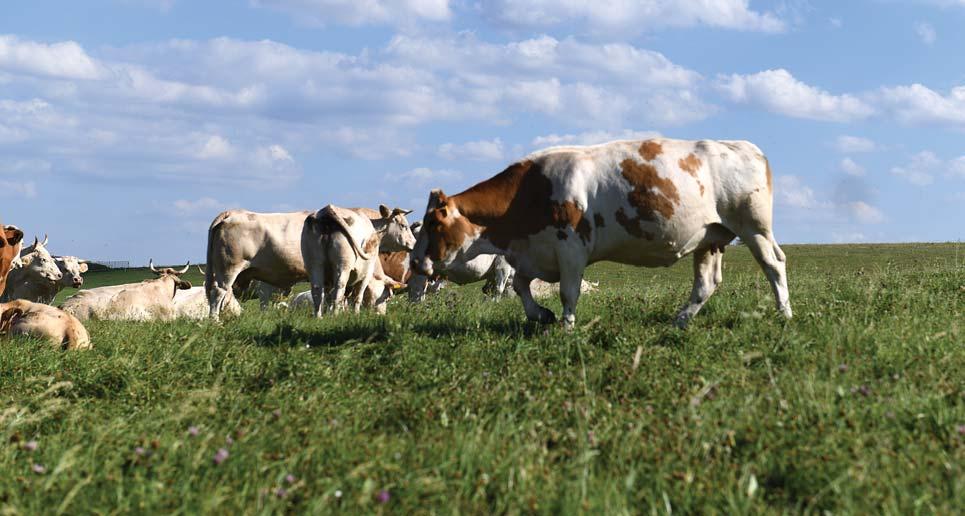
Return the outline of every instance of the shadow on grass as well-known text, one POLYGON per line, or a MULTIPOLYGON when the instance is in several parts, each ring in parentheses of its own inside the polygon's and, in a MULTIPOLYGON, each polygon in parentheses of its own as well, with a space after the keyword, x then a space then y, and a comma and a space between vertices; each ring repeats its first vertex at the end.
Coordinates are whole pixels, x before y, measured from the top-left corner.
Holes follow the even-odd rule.
POLYGON ((377 340, 386 334, 385 326, 374 327, 370 324, 353 324, 335 328, 311 330, 296 327, 290 323, 281 323, 272 332, 248 335, 256 345, 264 347, 299 347, 307 345, 313 348, 331 348, 364 342, 371 342, 377 340))

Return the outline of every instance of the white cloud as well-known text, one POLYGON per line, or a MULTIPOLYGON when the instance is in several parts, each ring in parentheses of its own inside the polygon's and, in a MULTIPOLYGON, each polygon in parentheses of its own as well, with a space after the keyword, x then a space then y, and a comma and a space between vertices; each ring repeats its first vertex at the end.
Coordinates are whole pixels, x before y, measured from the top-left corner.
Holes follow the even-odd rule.
POLYGON ((866 138, 846 135, 841 135, 836 141, 836 148, 843 153, 859 153, 876 151, 877 147, 874 141, 866 138))
POLYGON ((875 95, 876 101, 891 111, 899 121, 907 123, 965 125, 965 86, 959 86, 951 89, 947 96, 932 90, 920 84, 883 88, 875 95))
POLYGON ((860 177, 865 175, 865 169, 850 158, 846 157, 839 162, 839 168, 845 173, 852 176, 860 177))
POLYGON ((927 45, 933 45, 937 38, 937 34, 933 26, 925 22, 920 22, 915 25, 916 34, 922 42, 927 45))
POLYGON ((955 159, 950 162, 949 171, 950 175, 965 178, 965 156, 962 156, 955 159))
POLYGON ((847 212, 859 222, 867 224, 874 224, 883 222, 885 218, 884 214, 877 208, 863 201, 854 201, 846 203, 842 206, 847 212))
POLYGON ((914 155, 908 163, 904 165, 894 167, 890 170, 892 174, 918 186, 925 186, 933 183, 933 173, 937 168, 941 166, 942 162, 932 151, 923 151, 914 155))
POLYGON ((481 3, 481 9, 486 16, 500 24, 515 27, 549 27, 572 23, 585 24, 590 31, 608 33, 612 32, 637 33, 648 30, 672 27, 687 27, 704 26, 746 31, 783 32, 787 25, 773 13, 750 10, 747 0, 714 0, 692 1, 640 0, 609 0, 601 2, 588 2, 584 0, 496 0, 481 3))
POLYGON ((0 195, 8 197, 16 197, 35 198, 37 195, 36 183, 30 181, 23 182, 19 181, 11 181, 0 179, 0 195))
POLYGON ((491 140, 472 141, 461 144, 446 143, 439 146, 438 153, 442 158, 449 160, 456 160, 465 159, 477 161, 499 161, 504 159, 505 154, 504 143, 498 138, 491 140))
POLYGON ((0 71, 63 79, 77 79, 84 80, 97 79, 105 73, 104 69, 75 42, 69 41, 47 44, 30 41, 23 41, 12 35, 0 35, 0 71))
POLYGON ((828 22, 831 27, 835 29, 839 29, 843 27, 843 21, 839 18, 831 17, 833 18, 829 18, 828 22))
POLYGON ((841 122, 846 122, 866 118, 874 113, 874 109, 862 100, 849 94, 835 95, 804 83, 794 78, 786 69, 775 69, 747 75, 734 74, 718 77, 717 88, 734 103, 757 105, 771 112, 797 118, 841 122))
POLYGON ((806 209, 819 207, 826 203, 818 201, 812 188, 804 184, 800 177, 790 175, 776 177, 776 187, 779 202, 795 208, 806 209))
POLYGON ((237 203, 229 204, 210 197, 202 197, 196 200, 175 200, 172 205, 175 215, 182 217, 189 217, 202 216, 212 218, 219 213, 230 208, 237 203))
POLYGON ((603 143, 616 140, 641 140, 660 137, 660 133, 655 131, 638 131, 626 129, 618 132, 600 131, 593 131, 574 134, 553 134, 535 137, 530 144, 535 148, 564 145, 591 145, 603 143))
POLYGON ((441 169, 443 170, 420 167, 404 172, 386 175, 386 179, 395 182, 405 182, 420 187, 426 185, 462 178, 462 174, 456 171, 441 169))
POLYGON ((235 151, 229 141, 219 135, 210 135, 203 144, 197 154, 198 158, 203 159, 226 159, 232 157, 235 151))
POLYGON ((288 13, 300 23, 322 26, 334 24, 343 24, 355 26, 366 25, 397 25, 411 23, 417 21, 446 21, 452 16, 448 0, 250 0, 251 5, 255 7, 267 7, 288 13))

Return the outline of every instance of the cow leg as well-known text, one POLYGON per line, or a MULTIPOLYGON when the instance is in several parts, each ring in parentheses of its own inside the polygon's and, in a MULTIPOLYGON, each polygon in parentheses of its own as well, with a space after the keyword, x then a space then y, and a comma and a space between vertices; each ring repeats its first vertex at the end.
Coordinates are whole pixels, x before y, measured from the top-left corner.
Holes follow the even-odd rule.
POLYGON ((576 317, 576 307, 581 293, 581 289, 583 270, 576 267, 569 267, 561 271, 559 286, 560 286, 560 297, 563 308, 562 323, 564 328, 569 329, 574 328, 576 317))
POLYGON ((775 298, 777 310, 787 318, 792 318, 792 311, 789 299, 786 271, 786 257, 772 236, 759 233, 748 235, 741 235, 741 239, 749 248, 770 282, 775 298))
POLYGON ((360 282, 356 286, 356 291, 352 299, 353 309, 353 313, 359 313, 371 279, 371 273, 364 275, 363 276, 360 282))
POLYGON ((349 274, 346 270, 345 272, 336 270, 334 274, 333 282, 334 286, 332 294, 332 311, 335 313, 340 313, 344 308, 345 295, 346 291, 349 274))
POLYGON ((325 298, 325 272, 323 266, 314 266, 309 268, 309 277, 311 288, 311 292, 313 303, 313 313, 314 317, 319 318, 323 317, 325 298))
POLYGON ((209 304, 209 317, 217 322, 220 318, 220 312, 227 306, 229 298, 233 295, 232 288, 236 279, 243 269, 239 269, 227 271, 221 274, 215 273, 210 285, 206 285, 209 304))
POLYGON ((717 247, 698 249, 693 255, 693 266, 694 278, 692 291, 689 302, 682 307, 676 318, 675 325, 682 329, 686 328, 691 318, 697 314, 722 281, 722 271, 721 267, 723 256, 723 250, 717 247))
POLYGON ((497 260, 497 266, 494 272, 494 297, 498 299, 502 298, 505 293, 506 288, 512 276, 513 269, 503 264, 499 264, 497 260))
POLYGON ((555 322, 556 318, 553 312, 541 306, 534 300, 530 287, 533 278, 526 277, 517 272, 513 281, 513 287, 523 304, 524 310, 528 319, 541 324, 551 324, 555 322))

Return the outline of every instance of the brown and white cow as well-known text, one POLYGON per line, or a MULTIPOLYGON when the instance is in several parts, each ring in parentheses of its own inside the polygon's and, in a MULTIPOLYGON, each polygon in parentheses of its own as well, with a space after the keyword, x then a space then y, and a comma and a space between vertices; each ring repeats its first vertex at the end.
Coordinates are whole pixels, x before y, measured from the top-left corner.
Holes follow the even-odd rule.
MULTIPOLYGON (((357 312, 369 294, 369 284, 375 277, 384 276, 379 257, 379 250, 390 252, 411 250, 416 241, 404 217, 409 212, 400 209, 390 210, 385 205, 380 206, 379 219, 371 220, 373 210, 341 208, 329 205, 306 218, 301 238, 303 260, 308 271, 316 317, 321 317, 325 308, 340 310, 346 291, 351 290, 355 292, 352 298, 353 309, 357 312), (328 304, 324 303, 328 290, 328 304)), ((373 303, 381 299, 379 295, 372 299, 373 303)))
MULTIPOLYGON (((243 290, 255 279, 281 290, 290 290, 294 284, 308 279, 301 253, 301 235, 305 220, 313 211, 305 211, 282 213, 258 213, 245 210, 229 210, 218 215, 209 227, 205 286, 207 290, 210 317, 217 320, 236 284, 243 290)), ((354 208, 374 221, 376 225, 380 216, 378 211, 365 208, 354 208)), ((266 289, 258 294, 265 306, 272 293, 272 289, 266 289)), ((408 225, 403 214, 400 223, 408 225)))
POLYGON ((2 227, 2 231, 0 231, 0 297, 4 294, 7 284, 7 277, 15 262, 19 263, 23 237, 23 232, 15 226, 8 225, 2 227))
POLYGON ((56 346, 69 350, 83 350, 90 349, 91 345, 88 333, 82 323, 74 316, 60 309, 41 303, 35 303, 25 300, 20 299, 5 303, 0 303, 0 334, 15 336, 27 336, 45 340, 56 346))
POLYGON ((15 299, 25 299, 36 302, 45 302, 44 295, 49 289, 54 288, 62 281, 63 275, 55 260, 46 247, 47 239, 45 235, 45 240, 40 243, 36 237, 34 243, 20 252, 20 265, 13 268, 10 272, 8 279, 8 288, 0 300, 7 301, 15 299))
POLYGON ((112 320, 130 320, 135 321, 168 320, 174 319, 177 315, 174 299, 177 291, 191 289, 191 282, 181 279, 181 275, 187 272, 189 264, 179 270, 170 268, 156 269, 151 259, 149 269, 158 277, 137 283, 83 290, 66 300, 62 306, 64 310, 82 320, 97 318, 112 320))
POLYGON ((450 198, 438 190, 431 192, 420 237, 413 255, 413 266, 424 275, 446 269, 452 262, 485 253, 505 254, 516 270, 514 285, 529 319, 545 323, 555 321, 554 313, 534 302, 529 286, 534 278, 560 283, 563 325, 573 326, 583 272, 589 264, 605 260, 647 267, 669 266, 688 254, 694 254, 694 282, 691 297, 677 315, 677 326, 685 327, 721 282, 722 248, 738 235, 752 252, 772 286, 778 310, 787 317, 791 316, 784 256, 772 232, 772 178, 768 161, 758 147, 746 141, 692 141, 656 139, 642 141, 618 141, 592 146, 556 147, 533 153, 492 178, 450 198))

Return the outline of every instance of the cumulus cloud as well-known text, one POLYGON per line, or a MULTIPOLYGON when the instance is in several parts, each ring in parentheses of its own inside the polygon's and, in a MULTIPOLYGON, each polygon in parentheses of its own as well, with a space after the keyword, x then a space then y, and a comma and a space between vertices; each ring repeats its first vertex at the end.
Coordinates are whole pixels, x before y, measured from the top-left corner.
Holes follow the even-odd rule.
POLYGON ((839 168, 845 173, 852 176, 860 177, 865 175, 865 169, 860 165, 854 161, 850 158, 843 158, 839 164, 839 168))
POLYGON ((891 169, 892 174, 905 180, 912 184, 919 186, 925 186, 933 183, 933 172, 942 165, 942 161, 931 151, 923 151, 912 156, 908 163, 891 169))
POLYGON ((421 21, 447 21, 451 15, 449 0, 250 0, 251 6, 275 9, 289 14, 299 22, 311 25, 325 26, 333 24, 343 24, 355 26, 366 25, 396 25, 421 21))
POLYGON ((838 122, 846 122, 866 118, 874 113, 873 107, 857 97, 849 94, 835 95, 800 81, 785 69, 775 69, 747 75, 735 74, 718 77, 717 87, 728 99, 735 103, 756 105, 774 113, 797 118, 838 122))
POLYGON ((661 133, 654 131, 640 131, 625 129, 624 130, 615 132, 605 131, 592 131, 573 134, 551 134, 537 137, 532 140, 531 145, 535 148, 564 145, 591 145, 603 143, 616 140, 641 140, 660 137, 661 133))
POLYGON ((485 140, 473 141, 460 144, 446 143, 439 146, 438 151, 439 156, 448 160, 456 160, 465 159, 477 161, 499 161, 504 159, 505 152, 504 145, 501 139, 496 138, 492 140, 485 140))
POLYGON ((933 45, 937 38, 937 34, 933 26, 925 22, 920 22, 915 25, 915 31, 922 43, 929 45, 933 45))
POLYGON ((875 100, 891 112, 899 121, 915 124, 965 125, 965 86, 959 86, 951 89, 948 94, 944 95, 918 83, 906 86, 884 87, 874 96, 875 100))
POLYGON ((785 175, 776 177, 776 188, 778 195, 778 202, 782 203, 794 208, 804 209, 815 208, 823 205, 817 198, 813 189, 806 185, 799 177, 791 175, 785 175))
POLYGON ((35 182, 31 181, 23 181, 7 180, 0 177, 0 196, 9 197, 16 197, 35 198, 37 195, 37 190, 35 182))
POLYGON ((426 185, 449 181, 462 178, 462 174, 456 171, 444 169, 433 169, 425 167, 419 167, 403 172, 386 175, 386 179, 395 182, 400 182, 421 188, 426 185))
POLYGON ((480 8, 486 17, 501 25, 524 28, 543 28, 575 23, 585 24, 590 31, 636 33, 660 28, 705 26, 727 29, 773 33, 785 31, 786 25, 775 13, 754 11, 750 8, 748 0, 712 0, 681 2, 661 0, 609 0, 601 2, 587 2, 583 0, 496 0, 482 3, 480 8))
POLYGON ((837 150, 843 153, 858 153, 871 152, 877 149, 875 142, 867 138, 845 135, 840 135, 835 143, 837 150))
POLYGON ((60 42, 49 44, 21 40, 11 35, 0 35, 0 70, 8 70, 12 72, 52 78, 88 80, 100 78, 107 71, 88 55, 80 45, 72 41, 60 42))
POLYGON ((949 168, 949 173, 953 176, 957 176, 965 179, 965 156, 961 156, 951 161, 949 168))
POLYGON ((200 216, 213 217, 222 211, 229 209, 238 203, 225 203, 210 197, 202 197, 195 200, 182 199, 174 201, 171 205, 174 211, 174 214, 180 217, 191 217, 200 216))
POLYGON ((850 215, 860 223, 869 224, 875 224, 883 222, 885 218, 884 214, 877 208, 863 201, 853 201, 841 205, 850 215))

